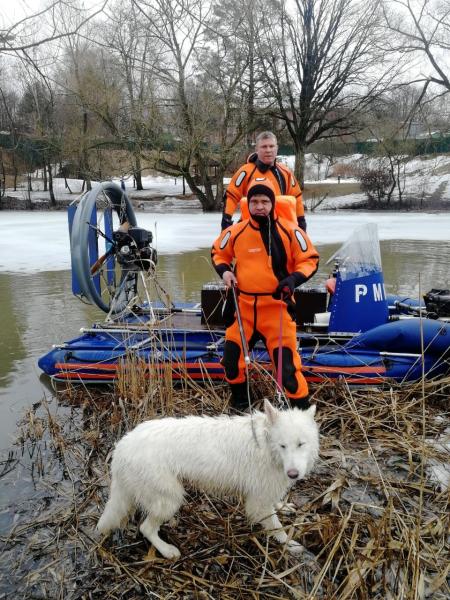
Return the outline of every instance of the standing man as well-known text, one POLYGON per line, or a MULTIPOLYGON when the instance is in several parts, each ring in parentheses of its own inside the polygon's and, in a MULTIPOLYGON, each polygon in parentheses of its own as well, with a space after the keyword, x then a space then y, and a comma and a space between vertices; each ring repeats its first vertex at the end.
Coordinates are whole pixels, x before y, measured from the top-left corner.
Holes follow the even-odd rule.
POLYGON ((248 162, 236 171, 231 180, 225 193, 222 221, 222 230, 233 224, 232 217, 241 198, 247 195, 248 188, 253 181, 265 178, 271 182, 276 195, 286 195, 295 197, 296 205, 297 225, 306 232, 306 223, 301 189, 293 174, 284 164, 276 162, 278 147, 276 136, 271 131, 266 131, 259 134, 256 139, 256 152, 248 158, 248 162))
POLYGON ((236 315, 231 325, 227 328, 222 362, 232 393, 232 405, 241 411, 248 406, 246 367, 241 333, 243 333, 250 351, 259 339, 265 343, 274 366, 277 368, 279 348, 281 337, 281 379, 286 395, 294 406, 307 409, 308 384, 301 372, 301 361, 297 349, 296 325, 288 310, 288 304, 292 304, 292 295, 295 288, 308 280, 317 271, 319 255, 304 231, 290 221, 275 217, 275 191, 270 179, 260 178, 252 182, 247 191, 249 218, 227 228, 215 241, 212 250, 212 263, 228 288, 236 287, 243 331, 240 330, 236 315))

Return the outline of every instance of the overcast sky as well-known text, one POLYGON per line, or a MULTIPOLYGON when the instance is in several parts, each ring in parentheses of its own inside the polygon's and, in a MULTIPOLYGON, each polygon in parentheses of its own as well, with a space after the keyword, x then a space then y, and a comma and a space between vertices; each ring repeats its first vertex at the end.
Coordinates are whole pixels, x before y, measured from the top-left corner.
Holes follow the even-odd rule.
MULTIPOLYGON (((55 0, 0 0, 0 28, 16 23, 25 17, 31 16, 37 13, 54 3, 55 0)), ((86 7, 94 7, 102 4, 101 0, 84 0, 83 5, 86 7)))
POLYGON ((3 0, 0 4, 0 21, 3 26, 7 26, 18 21, 27 16, 29 16, 39 11, 44 6, 48 5, 49 1, 39 0, 3 0))

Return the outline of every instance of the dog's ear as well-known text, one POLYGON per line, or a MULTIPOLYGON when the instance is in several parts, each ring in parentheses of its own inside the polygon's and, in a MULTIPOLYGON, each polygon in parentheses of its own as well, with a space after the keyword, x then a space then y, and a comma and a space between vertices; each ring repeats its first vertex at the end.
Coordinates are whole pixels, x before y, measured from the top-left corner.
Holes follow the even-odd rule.
POLYGON ((264 401, 264 412, 270 424, 273 425, 277 419, 278 413, 277 409, 273 406, 267 398, 265 398, 264 401))
POLYGON ((312 404, 306 411, 313 419, 316 413, 316 404, 312 404))

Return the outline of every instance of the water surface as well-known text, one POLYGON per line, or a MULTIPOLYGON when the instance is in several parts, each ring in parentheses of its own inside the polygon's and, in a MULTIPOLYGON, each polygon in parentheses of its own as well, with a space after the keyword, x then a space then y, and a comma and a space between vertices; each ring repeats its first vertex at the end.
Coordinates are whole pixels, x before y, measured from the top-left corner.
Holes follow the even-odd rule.
MULTIPOLYGON (((69 270, 59 270, 25 274, 0 273, 0 326, 2 333, 0 340, 0 450, 8 447, 16 432, 16 423, 23 411, 47 392, 48 379, 40 380, 40 372, 36 363, 37 359, 50 349, 52 345, 77 336, 81 327, 90 326, 94 321, 103 319, 104 315, 99 309, 82 303, 71 295, 71 275, 69 270)), ((413 297, 419 297, 419 288, 424 292, 434 287, 442 288, 449 287, 450 243, 414 240, 391 240, 381 242, 382 260, 387 291, 413 297)), ((210 264, 210 248, 160 257, 158 268, 161 283, 174 299, 199 302, 201 286, 208 281, 218 280, 210 264)), ((339 244, 325 245, 320 243, 321 264, 318 272, 311 281, 311 285, 322 285, 331 268, 326 262, 338 248, 339 244)))

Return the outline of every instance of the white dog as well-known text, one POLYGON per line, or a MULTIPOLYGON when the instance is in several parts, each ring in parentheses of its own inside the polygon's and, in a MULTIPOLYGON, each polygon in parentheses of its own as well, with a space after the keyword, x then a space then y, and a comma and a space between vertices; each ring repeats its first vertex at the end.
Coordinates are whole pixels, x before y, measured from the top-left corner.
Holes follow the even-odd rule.
POLYGON ((251 522, 259 522, 280 543, 287 543, 292 554, 304 550, 299 543, 289 539, 276 514, 275 507, 295 481, 303 478, 311 470, 318 455, 319 445, 318 427, 314 419, 315 405, 304 411, 297 409, 278 411, 265 399, 264 413, 257 412, 252 415, 237 416, 165 418, 146 421, 124 436, 118 443, 113 454, 111 469, 112 474, 110 497, 96 528, 104 535, 119 527, 134 507, 139 506, 147 515, 139 529, 164 557, 173 559, 181 556, 178 548, 163 541, 158 534, 161 524, 171 519, 182 504, 184 495, 183 480, 198 488, 213 493, 229 493, 244 497, 246 514, 251 522))

